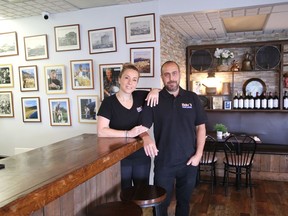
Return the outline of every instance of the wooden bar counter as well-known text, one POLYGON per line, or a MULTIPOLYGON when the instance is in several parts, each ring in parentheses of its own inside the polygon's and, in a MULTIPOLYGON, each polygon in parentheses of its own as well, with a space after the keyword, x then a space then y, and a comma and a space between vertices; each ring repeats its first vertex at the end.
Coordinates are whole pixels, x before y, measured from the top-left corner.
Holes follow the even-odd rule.
POLYGON ((5 169, 0 170, 0 215, 43 215, 48 216, 65 215, 69 216, 76 215, 86 215, 90 208, 97 204, 119 200, 120 184, 120 161, 127 156, 141 148, 143 145, 142 140, 121 138, 98 138, 96 134, 84 134, 24 153, 6 158, 1 160, 1 164, 5 164, 5 169))

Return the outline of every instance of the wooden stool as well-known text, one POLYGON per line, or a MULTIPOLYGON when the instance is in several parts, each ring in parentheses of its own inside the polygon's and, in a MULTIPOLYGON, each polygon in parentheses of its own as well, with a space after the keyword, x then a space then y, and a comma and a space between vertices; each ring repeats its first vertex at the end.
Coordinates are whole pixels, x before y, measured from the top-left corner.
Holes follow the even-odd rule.
POLYGON ((142 216, 142 210, 139 206, 132 202, 120 201, 114 201, 116 202, 111 202, 102 204, 94 207, 87 215, 88 216, 125 216, 129 215, 138 216, 142 216))
POLYGON ((166 196, 166 190, 161 187, 153 185, 143 185, 139 186, 136 186, 130 187, 121 191, 120 196, 121 200, 124 201, 132 201, 138 205, 143 208, 150 207, 154 207, 156 216, 160 216, 161 214, 161 209, 159 205, 165 200, 166 196))

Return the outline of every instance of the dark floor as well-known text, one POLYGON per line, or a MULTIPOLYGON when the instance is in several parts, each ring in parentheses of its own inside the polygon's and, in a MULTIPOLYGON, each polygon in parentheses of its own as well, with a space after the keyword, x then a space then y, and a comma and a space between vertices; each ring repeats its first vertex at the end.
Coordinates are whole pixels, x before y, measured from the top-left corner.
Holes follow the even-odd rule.
MULTIPOLYGON (((225 189, 219 182, 214 189, 214 194, 211 194, 211 188, 210 184, 204 183, 200 183, 195 189, 192 195, 191 201, 190 216, 206 216, 210 215, 217 216, 279 216, 288 216, 288 182, 254 180, 253 193, 253 198, 250 197, 250 192, 248 188, 242 187, 240 191, 237 191, 233 185, 229 186, 227 196, 225 196, 225 189)), ((175 200, 173 200, 169 208, 169 216, 173 216, 175 211, 175 200)), ((144 216, 148 216, 152 215, 152 210, 149 208, 143 210, 144 216)))

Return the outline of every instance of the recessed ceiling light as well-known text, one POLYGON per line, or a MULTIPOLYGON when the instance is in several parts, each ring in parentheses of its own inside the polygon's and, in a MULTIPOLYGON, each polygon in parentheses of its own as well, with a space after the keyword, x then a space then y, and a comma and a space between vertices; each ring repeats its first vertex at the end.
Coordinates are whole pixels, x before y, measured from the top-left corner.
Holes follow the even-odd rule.
POLYGON ((262 31, 266 22, 267 16, 268 15, 257 15, 255 16, 246 16, 227 18, 223 18, 223 22, 226 29, 227 33, 241 32, 254 31, 262 31))

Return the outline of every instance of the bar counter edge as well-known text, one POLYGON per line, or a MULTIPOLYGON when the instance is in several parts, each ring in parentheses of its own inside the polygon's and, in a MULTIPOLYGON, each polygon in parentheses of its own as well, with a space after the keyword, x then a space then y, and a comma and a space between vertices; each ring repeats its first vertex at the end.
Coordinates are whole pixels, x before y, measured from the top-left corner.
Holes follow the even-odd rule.
POLYGON ((72 190, 78 186, 108 169, 119 162, 124 158, 143 147, 142 139, 127 138, 101 138, 94 134, 82 134, 59 142, 24 153, 6 158, 1 160, 1 163, 5 164, 6 168, 0 171, 0 183, 1 187, 0 192, 0 215, 29 215, 72 190))

